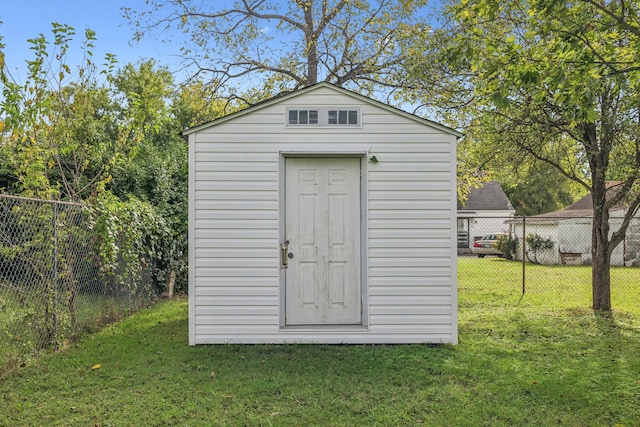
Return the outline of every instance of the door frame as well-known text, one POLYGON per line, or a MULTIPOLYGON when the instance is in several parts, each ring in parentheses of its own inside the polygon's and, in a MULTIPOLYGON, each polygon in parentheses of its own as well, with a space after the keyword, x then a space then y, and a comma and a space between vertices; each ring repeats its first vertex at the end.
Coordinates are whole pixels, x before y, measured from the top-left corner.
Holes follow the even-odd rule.
POLYGON ((368 198, 367 161, 368 151, 328 152, 294 152, 280 151, 279 156, 279 235, 278 246, 279 290, 279 329, 359 329, 368 328, 368 220, 367 214, 368 198), (288 158, 360 158, 360 164, 360 273, 361 323, 346 325, 286 325, 286 269, 281 267, 281 260, 280 243, 286 239, 286 184, 285 163, 288 158))

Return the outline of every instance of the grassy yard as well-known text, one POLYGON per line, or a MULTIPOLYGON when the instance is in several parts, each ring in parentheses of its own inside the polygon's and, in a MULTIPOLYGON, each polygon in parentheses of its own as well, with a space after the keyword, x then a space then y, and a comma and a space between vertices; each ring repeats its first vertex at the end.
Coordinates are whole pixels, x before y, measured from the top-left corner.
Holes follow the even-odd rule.
MULTIPOLYGON (((29 355, 43 348, 49 348, 51 344, 51 335, 53 328, 52 301, 46 293, 33 291, 29 293, 24 292, 20 294, 7 292, 0 282, 0 378, 7 363, 7 370, 16 364, 20 364, 29 355)), ((93 295, 84 293, 78 293, 75 298, 75 322, 72 322, 71 312, 63 294, 59 296, 56 313, 56 335, 59 341, 64 341, 79 334, 98 330, 106 324, 125 317, 130 311, 128 307, 129 300, 124 296, 93 295)))
MULTIPOLYGON (((525 298, 522 297, 522 264, 518 261, 508 261, 498 257, 481 259, 472 257, 462 257, 458 259, 460 304, 496 300, 511 304, 549 308, 573 308, 590 307, 592 302, 591 275, 591 267, 559 265, 548 266, 527 264, 525 270, 525 298)), ((612 267, 611 272, 612 305, 614 309, 640 314, 640 268, 612 267)))
POLYGON ((614 313, 614 320, 594 316, 588 309, 588 293, 571 296, 565 291, 575 285, 572 272, 581 268, 543 270, 547 278, 554 277, 554 285, 536 288, 533 283, 523 298, 519 293, 520 277, 510 278, 520 265, 497 259, 463 259, 460 263, 460 343, 456 346, 405 345, 379 346, 228 345, 188 347, 187 342, 187 301, 165 301, 87 338, 61 352, 47 355, 0 380, 0 426, 65 425, 129 426, 274 425, 391 425, 470 426, 555 425, 584 426, 607 425, 635 426, 640 420, 640 311, 636 311, 638 294, 626 298, 635 300, 614 313), (479 273, 488 264, 492 274, 479 273), (506 276, 497 277, 496 271, 504 271, 506 276))

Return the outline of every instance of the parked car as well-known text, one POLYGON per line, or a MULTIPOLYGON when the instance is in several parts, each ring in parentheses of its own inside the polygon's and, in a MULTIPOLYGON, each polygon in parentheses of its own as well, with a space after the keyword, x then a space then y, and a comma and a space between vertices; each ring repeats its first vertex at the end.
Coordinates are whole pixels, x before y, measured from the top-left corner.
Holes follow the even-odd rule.
POLYGON ((472 252, 480 258, 482 258, 488 255, 504 256, 503 252, 497 249, 497 243, 498 239, 502 236, 506 236, 506 233, 494 233, 485 235, 480 239, 474 242, 471 248, 472 252))

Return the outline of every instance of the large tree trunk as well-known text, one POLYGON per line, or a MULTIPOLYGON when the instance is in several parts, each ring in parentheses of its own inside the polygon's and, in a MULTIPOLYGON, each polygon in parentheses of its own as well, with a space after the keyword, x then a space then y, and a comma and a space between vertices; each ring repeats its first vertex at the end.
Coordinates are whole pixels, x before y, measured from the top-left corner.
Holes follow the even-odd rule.
MULTIPOLYGON (((609 252, 604 244, 597 244, 594 240, 593 244, 592 255, 592 287, 593 309, 597 311, 611 311, 610 273, 611 261, 609 252)), ((594 228, 597 227, 594 220, 594 228)))
POLYGON ((306 50, 305 54, 307 59, 307 85, 309 86, 318 83, 318 67, 319 61, 317 51, 317 38, 318 36, 315 31, 312 3, 310 1, 304 9, 305 29, 306 50))
POLYGON ((592 308, 596 311, 611 311, 610 275, 611 259, 609 228, 609 210, 606 201, 606 183, 603 178, 599 176, 595 176, 594 183, 592 187, 593 215, 592 230, 592 299, 593 303, 592 308))

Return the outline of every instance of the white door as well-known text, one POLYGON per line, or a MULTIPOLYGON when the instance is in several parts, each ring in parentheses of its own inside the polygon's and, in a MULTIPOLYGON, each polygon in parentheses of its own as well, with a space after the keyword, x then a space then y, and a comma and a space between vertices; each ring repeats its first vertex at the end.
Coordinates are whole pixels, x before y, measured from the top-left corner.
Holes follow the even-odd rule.
POLYGON ((361 324, 360 234, 360 158, 285 158, 285 216, 286 238, 288 242, 288 267, 285 271, 285 303, 286 325, 346 325, 361 324))

